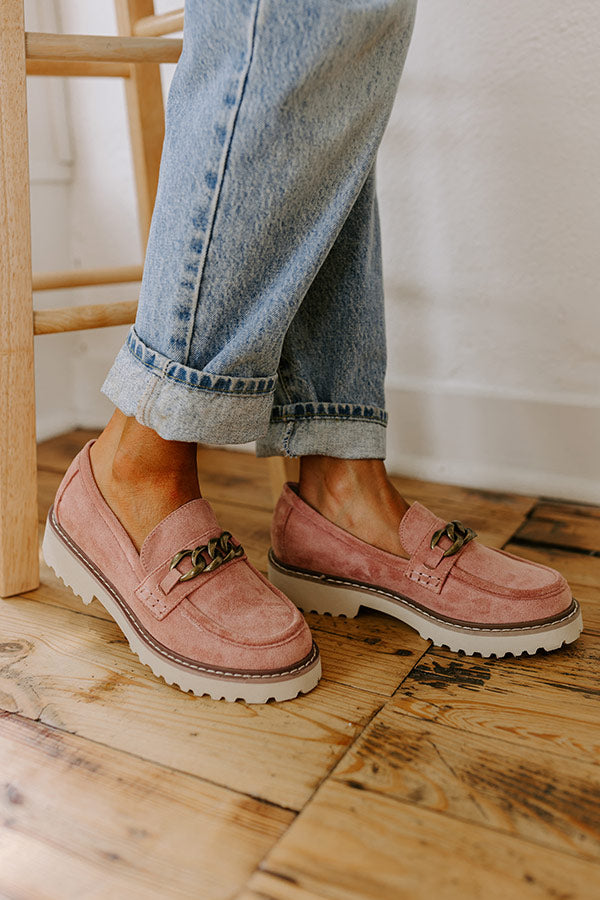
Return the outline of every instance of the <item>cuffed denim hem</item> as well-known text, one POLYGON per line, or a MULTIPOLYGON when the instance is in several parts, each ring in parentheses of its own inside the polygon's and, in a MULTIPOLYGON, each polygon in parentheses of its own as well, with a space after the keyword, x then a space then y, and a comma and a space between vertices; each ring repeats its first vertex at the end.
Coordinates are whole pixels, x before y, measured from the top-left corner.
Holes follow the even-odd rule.
POLYGON ((132 327, 103 384, 101 390, 125 415, 135 417, 140 423, 153 429, 166 440, 214 443, 219 444, 249 442, 266 433, 269 426, 277 375, 250 378, 215 374, 190 368, 168 358, 147 346, 132 327))
POLYGON ((256 441, 256 454, 260 457, 278 455, 294 457, 308 455, 324 455, 342 458, 385 458, 387 413, 383 409, 376 407, 337 403, 315 403, 296 403, 273 408, 270 425, 266 434, 256 441))

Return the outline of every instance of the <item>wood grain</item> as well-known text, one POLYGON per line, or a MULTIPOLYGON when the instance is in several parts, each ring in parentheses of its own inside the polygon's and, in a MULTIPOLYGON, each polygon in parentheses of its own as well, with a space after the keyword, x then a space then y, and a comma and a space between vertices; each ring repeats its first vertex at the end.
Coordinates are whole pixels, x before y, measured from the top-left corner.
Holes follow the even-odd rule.
MULTIPOLYGON (((600 558, 573 548, 507 543, 535 506, 535 500, 399 479, 403 492, 449 518, 463 518, 488 542, 562 570, 582 603, 586 632, 574 645, 554 653, 516 659, 481 660, 430 648, 415 632, 390 617, 364 610, 354 619, 307 616, 322 649, 325 677, 314 693, 290 703, 253 708, 192 698, 164 685, 136 661, 113 622, 97 602, 85 609, 43 565, 41 587, 0 607, 0 686, 2 705, 88 748, 111 747, 110 752, 200 783, 233 796, 286 808, 288 830, 269 831, 265 857, 229 894, 239 900, 306 900, 421 897, 542 898, 549 900, 595 897, 600 873, 600 627, 600 558)), ((254 563, 265 570, 272 503, 267 460, 213 448, 199 448, 198 460, 204 491, 220 518, 240 538, 254 563)), ((84 852, 65 856, 66 848, 11 830, 11 860, 37 853, 44 871, 72 871, 76 885, 89 883, 90 863, 84 852)), ((40 515, 51 501, 62 473, 92 432, 81 431, 40 446, 40 515)), ((126 858, 97 864, 117 895, 135 896, 148 867, 130 877, 126 858)), ((554 519, 597 519, 596 513, 567 504, 551 504, 554 519)), ((227 863, 215 851, 214 881, 199 896, 217 896, 227 863)), ((243 833, 234 838, 225 823, 223 845, 244 846, 243 833)), ((195 795, 190 802, 206 810, 208 801, 195 795)), ((222 826, 217 812, 214 833, 222 826)))
POLYGON ((37 272, 32 275, 33 291, 54 290, 65 287, 87 286, 105 284, 111 284, 135 282, 142 281, 142 267, 138 264, 128 266, 116 266, 97 268, 62 270, 57 270, 49 272, 37 272))
POLYGON ((152 14, 136 21, 134 25, 134 33, 138 35, 152 36, 156 36, 183 30, 184 14, 184 8, 174 9, 162 14, 152 14))
POLYGON ((251 706, 240 703, 221 703, 184 693, 164 683, 138 662, 115 623, 16 597, 0 603, 0 708, 172 767, 292 809, 300 808, 386 697, 325 680, 310 694, 286 703, 251 706))
POLYGON ((459 820, 452 820, 438 812, 399 802, 393 798, 329 779, 267 856, 257 873, 248 881, 248 888, 271 900, 301 900, 313 896, 335 900, 398 900, 402 898, 461 900, 465 898, 484 898, 488 900, 568 898, 572 900, 596 900, 600 865, 459 820))
POLYGON ((379 650, 360 638, 345 635, 341 630, 336 634, 313 628, 313 632, 318 643, 323 658, 323 676, 340 684, 344 684, 390 697, 414 666, 419 656, 425 652, 429 643, 424 641, 412 630, 406 627, 406 644, 412 645, 415 651, 400 655, 379 650))
POLYGON ((35 587, 38 583, 37 529, 35 524, 36 474, 34 361, 31 265, 31 237, 25 60, 23 38, 23 3, 10 0, 0 7, 0 423, 0 596, 6 596, 35 587))
POLYGON ((415 667, 390 702, 390 708, 397 709, 415 717, 479 735, 521 745, 524 752, 550 751, 570 759, 600 764, 600 637, 584 633, 575 644, 554 653, 516 660, 489 660, 460 656, 439 650, 429 651, 415 667))
POLYGON ((600 508, 576 504, 540 503, 535 506, 530 515, 519 528, 515 535, 518 540, 538 544, 564 548, 573 548, 600 553, 600 508))
POLYGON ((488 736, 481 736, 410 717, 386 707, 373 720, 337 766, 332 778, 391 796, 397 799, 539 843, 548 847, 600 861, 600 768, 590 763, 566 759, 549 751, 536 749, 535 753, 524 753, 522 749, 488 736))
POLYGON ((131 67, 128 63, 95 62, 80 62, 69 60, 49 60, 27 59, 26 64, 26 75, 41 76, 68 77, 109 77, 130 78, 131 67))
POLYGON ((71 331, 92 329, 133 323, 136 317, 137 301, 124 301, 81 306, 56 308, 34 311, 33 321, 34 335, 61 333, 71 331))
POLYGON ((0 894, 7 897, 46 897, 78 900, 82 897, 132 897, 141 898, 190 897, 228 898, 241 887, 265 854, 294 818, 291 812, 75 736, 14 716, 0 713, 0 894), (225 847, 227 864, 222 864, 225 847))
POLYGON ((34 32, 25 32, 26 56, 32 60, 63 60, 70 61, 150 63, 177 63, 183 46, 181 39, 154 37, 128 37, 109 35, 54 34, 34 32))

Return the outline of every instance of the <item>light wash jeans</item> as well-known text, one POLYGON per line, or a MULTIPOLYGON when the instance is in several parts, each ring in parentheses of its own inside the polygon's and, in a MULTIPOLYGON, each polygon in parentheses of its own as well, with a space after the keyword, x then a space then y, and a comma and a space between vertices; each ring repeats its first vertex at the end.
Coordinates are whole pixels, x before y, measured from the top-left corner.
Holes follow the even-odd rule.
POLYGON ((413 28, 416 0, 185 0, 183 49, 167 97, 165 139, 136 320, 101 389, 119 408, 166 439, 223 444, 257 440, 257 455, 327 455, 349 458, 385 458, 384 378, 386 359, 379 222, 375 184, 375 157, 391 110, 413 28))

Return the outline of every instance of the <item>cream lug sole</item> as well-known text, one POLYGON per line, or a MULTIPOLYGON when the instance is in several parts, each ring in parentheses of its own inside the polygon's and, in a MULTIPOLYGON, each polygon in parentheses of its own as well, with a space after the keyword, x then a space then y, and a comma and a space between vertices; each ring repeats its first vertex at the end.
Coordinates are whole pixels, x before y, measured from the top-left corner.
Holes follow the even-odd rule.
POLYGON ((388 614, 407 624, 436 646, 444 646, 455 652, 462 651, 467 655, 496 656, 533 654, 542 649, 550 651, 576 640, 583 628, 581 611, 576 599, 568 611, 558 619, 535 626, 492 628, 454 624, 417 607, 410 599, 383 589, 328 576, 298 570, 281 563, 269 550, 268 579, 303 611, 338 616, 355 617, 362 606, 388 614))

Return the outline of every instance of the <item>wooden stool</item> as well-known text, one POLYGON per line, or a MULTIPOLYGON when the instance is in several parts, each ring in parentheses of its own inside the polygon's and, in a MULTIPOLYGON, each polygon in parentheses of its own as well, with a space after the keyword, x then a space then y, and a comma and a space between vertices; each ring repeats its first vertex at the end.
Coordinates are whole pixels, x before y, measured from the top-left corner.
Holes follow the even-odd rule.
MULTIPOLYGON (((91 305, 33 312, 32 290, 141 281, 142 267, 136 266, 32 274, 26 75, 119 77, 124 78, 143 252, 146 247, 157 188, 164 132, 164 107, 159 64, 178 62, 183 40, 163 37, 183 29, 183 8, 156 16, 153 0, 115 0, 119 36, 68 35, 25 32, 23 0, 2 0, 0 15, 0 285, 0 596, 4 597, 36 588, 39 583, 35 401, 34 386, 34 335, 133 323, 138 301, 91 305)), ((285 478, 294 476, 294 462, 278 457, 270 459, 272 492, 276 497, 285 478)))

